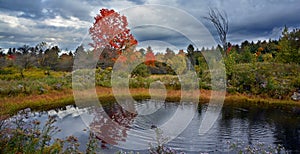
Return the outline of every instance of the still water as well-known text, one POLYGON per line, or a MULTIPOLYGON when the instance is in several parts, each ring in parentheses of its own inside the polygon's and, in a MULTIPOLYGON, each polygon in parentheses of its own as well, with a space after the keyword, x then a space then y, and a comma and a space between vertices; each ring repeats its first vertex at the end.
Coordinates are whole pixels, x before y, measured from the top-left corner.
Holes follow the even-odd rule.
MULTIPOLYGON (((84 149, 88 139, 88 132, 89 128, 95 130, 101 145, 103 153, 114 153, 118 151, 133 151, 127 149, 136 149, 136 147, 149 147, 149 143, 155 141, 155 135, 148 133, 153 132, 156 127, 159 127, 168 121, 177 112, 182 113, 182 120, 184 120, 185 114, 193 111, 196 111, 190 123, 183 131, 166 145, 179 152, 192 153, 206 152, 209 153, 230 153, 230 145, 237 142, 240 146, 253 145, 257 145, 276 146, 280 144, 289 152, 300 153, 300 109, 296 108, 284 109, 278 109, 270 107, 262 109, 261 107, 249 106, 240 107, 234 106, 224 106, 217 120, 214 124, 210 131, 203 135, 199 135, 199 128, 203 115, 207 108, 206 104, 195 106, 194 104, 164 103, 146 101, 142 101, 134 104, 134 108, 139 108, 140 113, 133 113, 126 111, 117 103, 105 106, 102 108, 77 108, 70 106, 60 109, 52 110, 39 113, 35 113, 35 117, 41 121, 45 121, 49 115, 57 116, 57 122, 54 124, 59 127, 62 131, 56 134, 55 138, 62 138, 72 135, 77 136, 81 144, 80 148, 84 149), (109 120, 120 126, 120 127, 110 124, 109 120), (121 149, 122 145, 126 145, 126 149, 121 149)), ((174 126, 170 131, 178 129, 174 126)), ((141 152, 145 154, 146 150, 139 150, 141 152)), ((168 132, 163 133, 168 135, 168 132)))

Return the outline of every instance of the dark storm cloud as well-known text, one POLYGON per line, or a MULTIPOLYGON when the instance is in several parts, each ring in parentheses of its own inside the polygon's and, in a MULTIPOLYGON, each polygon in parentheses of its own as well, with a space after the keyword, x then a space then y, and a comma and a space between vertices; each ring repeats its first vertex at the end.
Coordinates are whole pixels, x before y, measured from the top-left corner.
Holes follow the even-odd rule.
MULTIPOLYGON (((300 0, 225 0, 188 0, 170 0, 166 1, 156 0, 95 0, 23 0, 0 0, 0 47, 5 48, 18 46, 22 46, 24 43, 29 44, 36 44, 40 41, 44 41, 55 42, 63 48, 75 49, 80 42, 83 36, 87 34, 89 28, 93 22, 93 17, 98 13, 101 8, 109 8, 118 11, 133 6, 141 4, 157 4, 171 6, 185 11, 193 16, 207 27, 217 41, 218 37, 214 28, 209 22, 202 18, 207 15, 209 8, 216 8, 227 13, 229 21, 229 30, 228 41, 235 43, 239 43, 245 40, 253 41, 267 39, 278 39, 281 33, 282 27, 286 26, 295 28, 300 26, 299 10, 300 0)), ((158 28, 140 27, 131 31, 139 41, 156 40, 168 42, 183 49, 191 42, 182 35, 169 30, 158 28)), ((184 28, 189 30, 191 34, 200 30, 192 25, 187 25, 184 18, 180 17, 179 23, 169 23, 174 24, 180 29, 184 28)), ((148 20, 156 20, 158 23, 163 21, 159 15, 146 15, 148 20)), ((138 23, 143 23, 143 19, 140 18, 130 19, 138 23)), ((140 10, 139 12, 135 12, 135 14, 144 14, 146 10, 140 10)))
POLYGON ((42 10, 42 6, 41 0, 1 0, 0 3, 0 9, 1 11, 12 12, 12 11, 23 12, 23 14, 18 15, 22 17, 35 18, 39 18, 43 15, 41 14, 42 10))
POLYGON ((10 12, 14 11, 19 12, 18 17, 29 18, 37 19, 44 18, 51 18, 55 16, 61 16, 65 18, 70 18, 68 17, 72 16, 76 17, 82 20, 89 21, 93 19, 90 15, 90 10, 91 12, 92 6, 87 2, 89 1, 71 0, 12 0, 6 1, 2 0, 4 1, 0 1, 0 7, 1 11, 10 12))
POLYGON ((43 40, 52 44, 59 44, 63 49, 67 48, 72 49, 76 47, 86 33, 89 26, 93 18, 90 14, 90 6, 88 3, 79 1, 67 1, 45 0, 24 1, 18 0, 11 1, 0 1, 0 47, 2 48, 17 47, 26 44, 35 45, 43 40))
POLYGON ((70 18, 68 17, 73 16, 85 21, 92 21, 94 17, 90 16, 90 11, 92 10, 92 6, 86 1, 76 0, 47 0, 44 5, 46 9, 52 12, 57 15, 61 16, 65 18, 70 18))
MULTIPOLYGON (((140 42, 151 40, 161 40, 166 42, 170 44, 179 48, 185 47, 188 43, 192 43, 191 40, 190 40, 180 33, 173 30, 161 27, 153 26, 141 26, 143 27, 138 27, 132 30, 133 35, 137 37, 135 38, 140 42)), ((147 45, 152 45, 150 44, 149 44, 147 45)), ((165 47, 163 48, 168 48, 166 47, 165 47)))
POLYGON ((265 1, 257 0, 212 0, 208 1, 204 0, 191 0, 187 2, 182 0, 176 1, 178 7, 186 11, 194 16, 199 20, 204 23, 214 36, 216 40, 218 37, 213 26, 202 18, 207 15, 209 11, 209 8, 215 8, 221 11, 225 11, 228 16, 229 22, 229 34, 228 41, 240 42, 247 39, 252 39, 257 40, 257 38, 264 39, 272 38, 277 40, 281 32, 277 30, 285 26, 292 27, 300 27, 300 20, 299 16, 300 12, 299 5, 300 7, 300 1, 294 0, 263 0, 265 1), (275 31, 277 33, 275 36, 275 31))

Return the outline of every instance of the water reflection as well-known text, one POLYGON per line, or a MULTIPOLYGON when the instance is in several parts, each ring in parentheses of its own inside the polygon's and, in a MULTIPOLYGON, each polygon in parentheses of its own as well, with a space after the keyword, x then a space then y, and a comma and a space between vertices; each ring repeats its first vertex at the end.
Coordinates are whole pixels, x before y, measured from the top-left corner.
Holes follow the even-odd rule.
MULTIPOLYGON (((282 109, 268 108, 264 109, 257 107, 252 107, 246 106, 242 107, 232 106, 224 106, 222 110, 221 115, 215 124, 209 132, 201 137, 198 133, 199 125, 201 124, 202 116, 207 107, 206 105, 199 105, 196 114, 189 125, 180 135, 166 145, 179 151, 183 151, 188 153, 211 152, 229 152, 229 145, 225 143, 228 141, 235 142, 242 142, 246 145, 252 145, 258 142, 262 142, 268 145, 282 144, 289 152, 300 153, 300 115, 292 109, 280 110, 282 109)), ((63 109, 53 110, 39 114, 35 118, 45 122, 48 113, 58 117, 56 125, 63 130, 55 136, 61 138, 71 135, 78 136, 82 146, 85 146, 88 136, 88 132, 82 131, 88 127, 97 133, 97 136, 102 143, 102 146, 107 153, 113 153, 121 149, 111 145, 119 145, 126 144, 127 148, 143 147, 147 147, 148 143, 152 142, 155 135, 151 126, 161 126, 173 116, 177 112, 181 113, 183 118, 185 114, 194 111, 194 106, 190 104, 181 105, 177 103, 151 102, 143 101, 133 105, 136 111, 134 114, 125 110, 119 104, 111 104, 102 108, 84 108, 80 109, 75 107, 69 106, 63 109), (87 117, 91 120, 88 126, 83 123, 79 115, 87 117), (137 114, 139 113, 148 113, 146 114, 137 114)))
POLYGON ((273 114, 272 117, 274 119, 272 122, 275 128, 274 133, 274 137, 277 139, 273 142, 276 143, 278 143, 283 145, 286 149, 290 149, 297 153, 300 153, 300 117, 298 113, 290 113, 286 116, 281 116, 287 113, 283 112, 277 112, 280 114, 273 114))
MULTIPOLYGON (((189 116, 195 112, 195 105, 191 105, 191 103, 178 103, 176 104, 172 103, 168 103, 160 101, 142 101, 140 102, 132 102, 131 111, 136 111, 133 113, 127 111, 118 104, 117 103, 106 106, 102 108, 94 108, 94 117, 92 121, 89 126, 93 132, 96 132, 96 135, 102 143, 102 147, 106 147, 105 144, 114 145, 118 147, 127 149, 144 150, 149 148, 149 143, 157 144, 154 128, 158 128, 167 134, 167 137, 172 139, 177 137, 179 131, 181 131, 180 127, 174 127, 174 125, 184 126, 187 122, 185 117, 189 116), (181 119, 177 116, 179 115, 181 119), (172 123, 171 125, 168 123, 172 123)), ((121 105, 130 104, 130 102, 126 102, 121 105)))
POLYGON ((118 104, 117 103, 112 105, 106 106, 105 106, 102 111, 102 108, 94 108, 94 111, 95 115, 93 120, 90 125, 91 130, 95 133, 97 138, 101 141, 101 145, 104 149, 106 147, 105 143, 108 143, 112 145, 116 145, 121 141, 126 142, 126 137, 128 136, 128 132, 126 132, 130 129, 134 119, 137 115, 136 113, 132 113, 125 110, 118 104))
POLYGON ((265 143, 270 145, 274 144, 276 145, 281 144, 286 149, 290 152, 294 152, 298 153, 300 149, 300 118, 299 114, 292 112, 292 108, 288 108, 284 110, 273 108, 262 109, 258 107, 249 107, 242 107, 244 108, 236 107, 224 107, 222 111, 222 117, 219 123, 219 136, 222 138, 227 135, 229 139, 234 140, 239 142, 243 141, 248 145, 252 145, 258 143, 258 142, 265 143))

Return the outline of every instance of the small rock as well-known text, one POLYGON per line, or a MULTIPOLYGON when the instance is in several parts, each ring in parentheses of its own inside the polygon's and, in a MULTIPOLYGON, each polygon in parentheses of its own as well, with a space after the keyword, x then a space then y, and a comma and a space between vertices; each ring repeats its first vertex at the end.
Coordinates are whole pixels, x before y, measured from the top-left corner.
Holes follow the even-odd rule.
POLYGON ((20 84, 18 86, 19 89, 23 89, 24 86, 20 84))
POLYGON ((300 100, 300 93, 298 92, 294 92, 294 93, 291 97, 293 100, 298 101, 300 100))
POLYGON ((40 94, 45 93, 46 90, 42 87, 40 87, 39 90, 40 94))
POLYGON ((56 90, 61 90, 62 88, 62 84, 61 83, 57 83, 54 88, 56 90))
POLYGON ((267 86, 267 82, 263 82, 262 84, 261 82, 261 87, 266 88, 267 86))
POLYGON ((292 110, 294 114, 295 112, 298 116, 300 113, 300 108, 298 107, 293 107, 292 110))
POLYGON ((154 129, 158 127, 155 125, 151 125, 151 129, 154 129))

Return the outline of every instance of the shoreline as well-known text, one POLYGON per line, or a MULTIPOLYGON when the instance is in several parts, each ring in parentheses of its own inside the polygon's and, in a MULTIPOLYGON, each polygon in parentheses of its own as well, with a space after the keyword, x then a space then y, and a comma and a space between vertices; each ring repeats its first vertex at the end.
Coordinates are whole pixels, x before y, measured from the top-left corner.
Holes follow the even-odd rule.
MULTIPOLYGON (((0 98, 0 116, 7 115, 11 116, 15 114, 19 111, 26 108, 30 108, 34 111, 43 111, 58 108, 64 107, 67 105, 76 105, 75 103, 72 89, 68 89, 64 90, 58 91, 53 91, 45 94, 37 95, 20 96, 10 97, 4 97, 0 98)), ((226 93, 226 96, 223 105, 252 106, 254 105, 262 108, 271 107, 281 108, 300 107, 300 101, 286 100, 282 100, 270 98, 262 98, 258 96, 249 96, 242 94, 237 93, 235 94, 230 94, 226 93)), ((97 97, 101 103, 110 103, 116 101, 111 88, 101 87, 96 87, 97 97)), ((131 96, 136 100, 141 100, 150 99, 149 89, 141 88, 130 88, 131 96)), ((181 90, 167 90, 167 95, 165 100, 168 102, 179 102, 181 97, 181 90)), ((208 90, 202 90, 201 88, 200 92, 199 103, 203 104, 209 102, 212 91, 208 90)), ((119 96, 126 98, 127 94, 119 96)))

